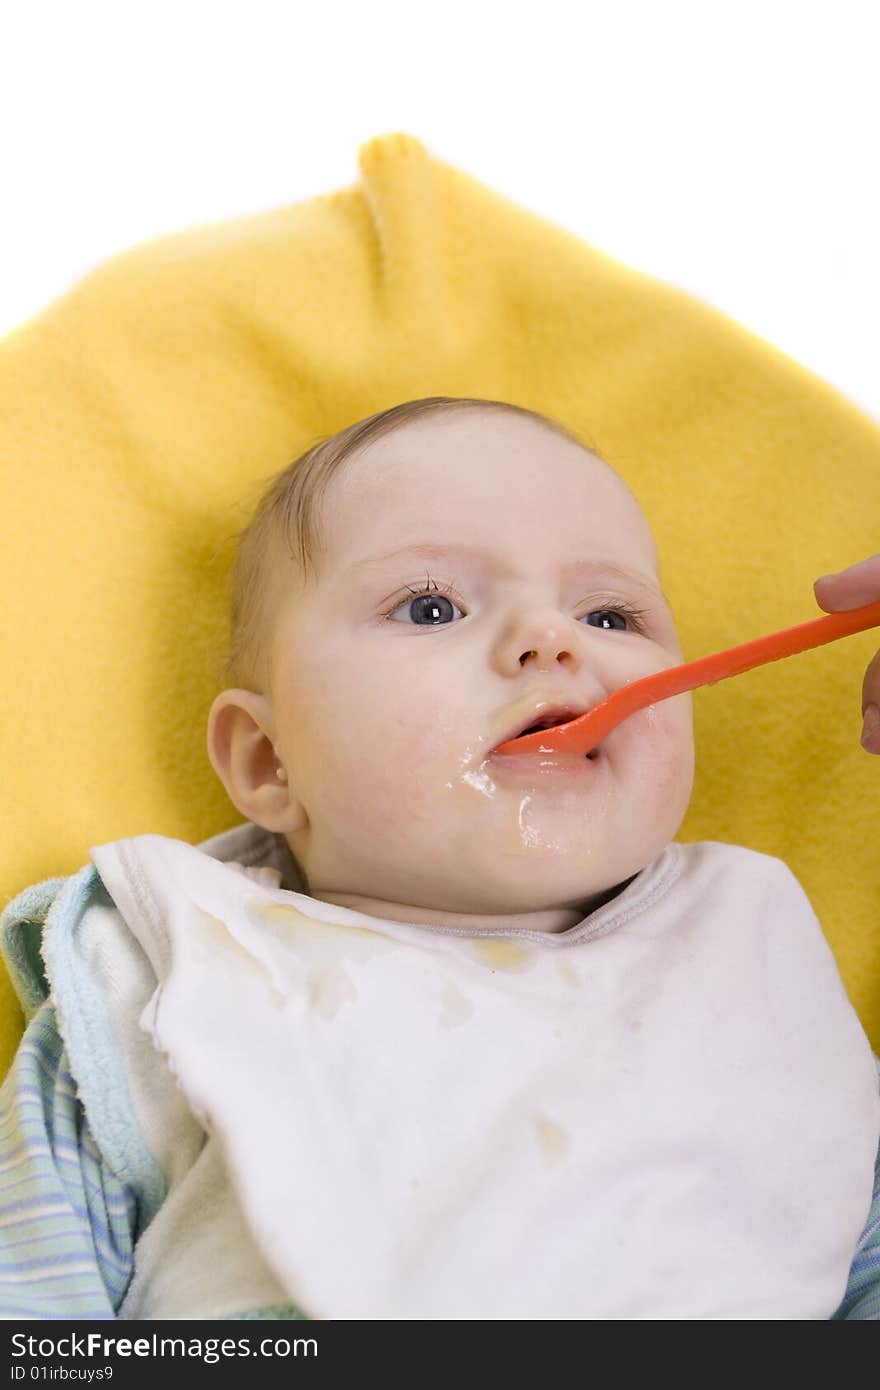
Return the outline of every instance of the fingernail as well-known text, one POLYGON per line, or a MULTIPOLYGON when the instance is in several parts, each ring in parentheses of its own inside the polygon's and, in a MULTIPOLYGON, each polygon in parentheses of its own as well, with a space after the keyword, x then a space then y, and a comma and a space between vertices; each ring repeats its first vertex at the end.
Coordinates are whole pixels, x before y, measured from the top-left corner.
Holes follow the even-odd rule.
POLYGON ((863 728, 861 738, 862 746, 873 752, 880 752, 880 710, 877 705, 871 703, 865 708, 863 718, 863 728))

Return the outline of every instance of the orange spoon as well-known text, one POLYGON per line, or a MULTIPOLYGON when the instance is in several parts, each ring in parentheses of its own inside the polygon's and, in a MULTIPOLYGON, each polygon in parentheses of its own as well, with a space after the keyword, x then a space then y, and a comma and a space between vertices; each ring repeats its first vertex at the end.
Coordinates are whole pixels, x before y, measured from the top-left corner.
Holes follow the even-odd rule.
POLYGON ((879 602, 842 612, 837 612, 650 675, 618 689, 599 705, 566 723, 506 741, 495 748, 495 754, 520 754, 555 752, 587 755, 623 720, 638 710, 704 685, 712 685, 757 666, 781 659, 875 626, 880 626, 880 606, 879 602))

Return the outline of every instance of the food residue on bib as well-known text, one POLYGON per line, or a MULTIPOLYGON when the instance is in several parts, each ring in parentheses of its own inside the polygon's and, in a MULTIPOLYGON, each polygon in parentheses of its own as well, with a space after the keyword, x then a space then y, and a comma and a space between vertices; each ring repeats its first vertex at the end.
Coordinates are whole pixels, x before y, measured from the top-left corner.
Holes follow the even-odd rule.
POLYGON ((570 1144, 570 1137, 567 1131, 557 1124, 543 1116, 539 1116, 536 1121, 536 1126, 541 1150, 546 1163, 556 1163, 566 1154, 570 1144))
POLYGON ((475 948, 480 956, 492 966, 504 968, 514 968, 524 965, 528 958, 528 953, 522 945, 508 939, 502 939, 480 938, 475 941, 475 948))

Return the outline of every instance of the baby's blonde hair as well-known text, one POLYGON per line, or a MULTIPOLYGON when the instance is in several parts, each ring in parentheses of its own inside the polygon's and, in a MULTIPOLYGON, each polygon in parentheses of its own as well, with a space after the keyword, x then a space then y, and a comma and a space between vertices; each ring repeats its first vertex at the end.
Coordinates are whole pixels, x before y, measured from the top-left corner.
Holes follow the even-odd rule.
POLYGON ((267 599, 278 540, 283 540, 292 559, 296 560, 305 586, 317 579, 317 554, 321 544, 320 503, 333 476, 357 451, 414 419, 430 413, 448 413, 468 409, 496 409, 529 417, 594 453, 593 448, 553 418, 502 400, 437 396, 409 400, 358 421, 332 435, 324 437, 270 478, 249 523, 231 538, 237 544, 231 568, 228 651, 221 675, 224 686, 266 692, 269 681, 267 599))

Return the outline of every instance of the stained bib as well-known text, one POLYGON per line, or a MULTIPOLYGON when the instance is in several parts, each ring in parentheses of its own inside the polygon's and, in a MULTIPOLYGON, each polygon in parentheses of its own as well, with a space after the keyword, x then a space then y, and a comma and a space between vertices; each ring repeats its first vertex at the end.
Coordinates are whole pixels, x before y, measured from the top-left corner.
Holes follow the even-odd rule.
MULTIPOLYGON (((172 1072, 224 1173, 222 1189, 270 1276, 302 1312, 316 1319, 826 1319, 838 1308, 869 1209, 880 1126, 880 1101, 872 1052, 805 892, 781 860, 722 843, 671 844, 617 897, 565 932, 471 931, 381 920, 284 889, 277 870, 222 863, 184 841, 144 834, 94 848, 90 855, 115 906, 121 951, 128 932, 151 963, 157 983, 140 1020, 147 1041, 172 1072)), ((171 1253, 154 1239, 148 1255, 157 1273, 171 1253)), ((151 1317, 182 1316, 155 1303, 151 1317)))

